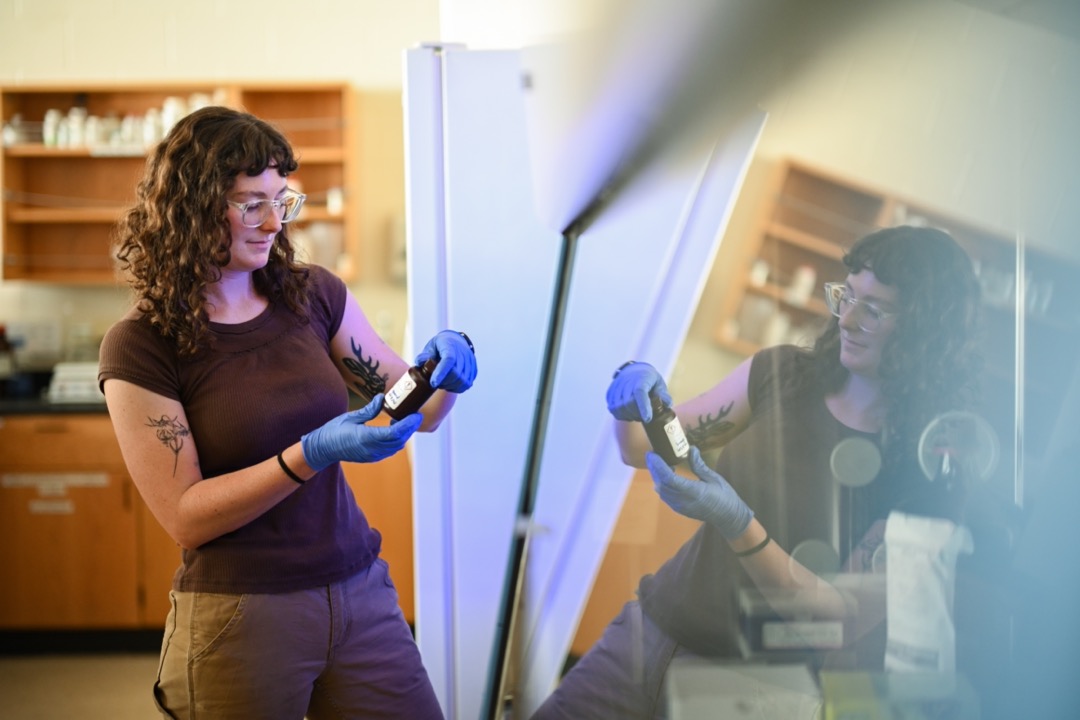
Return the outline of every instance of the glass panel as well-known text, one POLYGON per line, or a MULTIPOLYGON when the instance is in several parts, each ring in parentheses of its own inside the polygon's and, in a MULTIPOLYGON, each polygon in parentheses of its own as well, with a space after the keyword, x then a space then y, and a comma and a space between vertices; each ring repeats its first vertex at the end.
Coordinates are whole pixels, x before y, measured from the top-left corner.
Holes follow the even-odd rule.
MULTIPOLYGON (((634 477, 568 658, 567 688, 557 691, 572 702, 585 681, 616 709, 631 690, 597 671, 601 647, 617 658, 679 647, 665 674, 673 693, 711 697, 715 708, 764 682, 776 704, 802 708, 808 693, 835 710, 860 699, 885 707, 946 702, 958 718, 1057 706, 1076 652, 1060 634, 1078 585, 1059 536, 1075 537, 1070 513, 1080 505, 1074 471, 1080 455, 1075 429, 1080 418, 1080 297, 1078 260, 950 214, 812 168, 758 158, 758 175, 779 175, 743 197, 674 373, 665 380, 690 440, 710 447, 704 456, 751 509, 771 540, 760 552, 740 561, 733 553, 765 538, 760 528, 730 543, 691 499, 670 508, 654 484, 655 472, 640 468, 634 477), (759 359, 748 381, 755 411, 748 429, 721 449, 702 435, 703 420, 716 420, 727 404, 694 399, 729 383, 742 360, 781 345, 809 346, 834 323, 820 285, 847 277, 856 301, 886 295, 900 308, 890 327, 907 326, 905 343, 883 346, 841 312, 844 340, 830 351, 851 374, 866 375, 865 354, 875 347, 895 364, 881 411, 900 436, 877 429, 874 415, 853 411, 844 381, 810 402, 796 392, 814 386, 811 370, 782 362, 776 378, 759 359), (868 266, 885 276, 894 261, 911 270, 888 275, 894 295, 850 277, 840 258, 858 240, 825 226, 791 226, 786 175, 794 175, 807 217, 836 217, 847 211, 829 206, 830 198, 872 198, 877 228, 905 225, 916 235, 945 231, 969 260, 969 293, 963 292, 959 266, 949 269, 947 255, 927 264, 928 246, 900 261, 873 254, 868 266), (970 402, 950 393, 971 377, 978 381, 970 402), (922 368, 897 383, 896 357, 922 368), (814 295, 802 294, 798 274, 814 273, 814 295), (955 313, 954 303, 966 297, 973 314, 955 313), (981 361, 977 373, 961 362, 970 353, 981 361), (726 270, 724 290, 715 288, 715 277, 726 270), (802 667, 813 681, 788 674, 802 667)), ((713 475, 690 472, 684 464, 677 472, 718 485, 713 475)))

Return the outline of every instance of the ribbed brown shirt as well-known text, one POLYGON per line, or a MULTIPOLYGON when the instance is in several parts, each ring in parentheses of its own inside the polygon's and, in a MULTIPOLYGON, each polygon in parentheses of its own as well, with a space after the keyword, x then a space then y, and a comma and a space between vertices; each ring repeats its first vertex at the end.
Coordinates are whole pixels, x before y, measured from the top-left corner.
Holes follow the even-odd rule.
MULTIPOLYGON (((341 280, 321 267, 312 266, 310 321, 306 324, 283 304, 274 302, 255 319, 235 325, 211 324, 213 347, 193 357, 179 358, 173 341, 161 336, 144 315, 134 309, 107 331, 100 350, 99 381, 121 379, 182 403, 205 479, 264 462, 308 432, 349 409, 347 389, 329 354, 329 339, 339 330, 348 294, 341 280)), ((337 462, 312 477, 303 487, 250 523, 197 548, 184 551, 173 584, 175 590, 232 593, 286 593, 339 581, 369 566, 378 555, 381 539, 361 512, 337 462)))

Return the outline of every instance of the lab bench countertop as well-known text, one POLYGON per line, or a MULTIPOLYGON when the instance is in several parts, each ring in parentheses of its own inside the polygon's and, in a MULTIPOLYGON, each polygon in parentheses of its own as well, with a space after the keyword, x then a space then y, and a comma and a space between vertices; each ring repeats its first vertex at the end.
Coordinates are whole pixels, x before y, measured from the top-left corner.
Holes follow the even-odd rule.
POLYGON ((107 405, 103 402, 84 402, 70 403, 52 402, 44 398, 20 398, 18 399, 0 399, 0 417, 7 415, 17 415, 40 414, 50 415, 65 414, 107 413, 107 405))

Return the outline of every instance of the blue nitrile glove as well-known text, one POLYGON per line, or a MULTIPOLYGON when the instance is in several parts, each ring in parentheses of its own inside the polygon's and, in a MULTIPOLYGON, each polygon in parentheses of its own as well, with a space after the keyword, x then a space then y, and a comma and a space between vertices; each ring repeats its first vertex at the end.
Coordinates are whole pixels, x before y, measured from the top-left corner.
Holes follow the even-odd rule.
POLYGON ((382 408, 383 396, 380 392, 366 406, 358 410, 342 414, 301 438, 304 459, 311 468, 318 471, 338 461, 345 461, 362 463, 375 462, 391 456, 399 451, 422 423, 422 415, 415 413, 389 426, 368 426, 364 424, 376 416, 382 408))
POLYGON ((666 406, 671 406, 673 402, 663 378, 655 368, 647 363, 635 361, 624 365, 616 372, 608 388, 606 396, 608 410, 617 420, 649 422, 653 419, 649 394, 654 391, 666 406))
POLYGON ((416 358, 416 365, 421 365, 429 359, 436 357, 440 360, 432 373, 431 382, 432 387, 455 393, 463 393, 471 387, 477 374, 475 352, 471 343, 463 333, 450 330, 442 330, 428 341, 416 358))
POLYGON ((690 450, 689 466, 701 481, 695 481, 676 474, 657 454, 649 451, 646 455, 646 463, 654 481, 654 487, 662 500, 679 514, 706 522, 717 527, 727 540, 735 539, 745 532, 753 516, 753 512, 724 478, 710 469, 702 459, 698 447, 692 446, 690 450))

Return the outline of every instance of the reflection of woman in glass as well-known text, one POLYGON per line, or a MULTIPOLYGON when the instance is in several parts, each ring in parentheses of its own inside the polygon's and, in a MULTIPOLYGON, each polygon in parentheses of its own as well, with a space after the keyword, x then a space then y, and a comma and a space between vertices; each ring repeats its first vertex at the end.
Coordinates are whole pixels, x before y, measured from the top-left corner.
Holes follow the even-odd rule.
POLYGON ((677 512, 704 521, 700 529, 657 573, 641 579, 637 601, 628 603, 595 646, 576 664, 537 713, 536 718, 660 717, 665 713, 664 678, 675 656, 740 657, 734 605, 737 587, 749 584, 818 594, 817 611, 845 613, 844 598, 790 558, 788 551, 811 539, 838 546, 850 570, 866 570, 890 509, 904 506, 933 511, 944 503, 917 464, 916 447, 921 430, 938 413, 971 405, 978 360, 974 349, 980 290, 969 258, 948 234, 927 228, 900 227, 877 231, 857 242, 843 260, 849 272, 845 281, 826 285, 828 305, 836 317, 809 350, 784 345, 756 353, 704 394, 674 407, 693 446, 688 464, 698 480, 678 475, 650 450, 640 421, 652 417, 647 394, 656 393, 671 403, 662 377, 647 363, 630 363, 616 373, 607 395, 624 461, 637 467, 648 467, 661 498, 677 512), (834 447, 846 438, 860 438, 879 447, 883 466, 874 481, 862 486, 837 485, 830 463, 834 447), (715 471, 707 466, 698 452, 721 449, 715 471))

